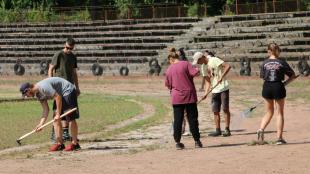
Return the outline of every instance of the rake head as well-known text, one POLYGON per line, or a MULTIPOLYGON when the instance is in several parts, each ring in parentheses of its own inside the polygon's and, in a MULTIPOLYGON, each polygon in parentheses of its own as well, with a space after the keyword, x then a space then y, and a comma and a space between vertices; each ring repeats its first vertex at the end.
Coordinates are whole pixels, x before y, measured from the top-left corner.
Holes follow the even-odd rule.
POLYGON ((250 117, 250 116, 252 112, 256 107, 251 107, 253 108, 250 108, 242 112, 241 115, 243 118, 246 118, 250 117))

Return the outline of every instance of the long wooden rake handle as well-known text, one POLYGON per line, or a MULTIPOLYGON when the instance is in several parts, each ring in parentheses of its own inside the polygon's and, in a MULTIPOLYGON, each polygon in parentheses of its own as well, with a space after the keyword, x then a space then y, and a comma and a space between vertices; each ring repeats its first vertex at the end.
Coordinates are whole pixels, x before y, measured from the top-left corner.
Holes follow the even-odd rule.
POLYGON ((196 103, 198 104, 202 102, 205 98, 204 97, 208 95, 214 88, 215 87, 211 88, 200 100, 196 103))
MULTIPOLYGON (((34 130, 22 136, 15 141, 20 145, 21 145, 21 142, 20 141, 30 135, 34 133, 35 132, 37 131, 34 130)), ((77 110, 77 108, 74 108, 70 110, 60 116, 60 118, 62 118, 73 112, 77 110)), ((41 129, 45 127, 54 122, 54 119, 51 120, 40 127, 37 129, 41 129)))
POLYGON ((203 98, 206 96, 210 93, 212 93, 210 92, 220 84, 218 83, 210 89, 197 103, 197 105, 205 99, 207 98, 203 98))

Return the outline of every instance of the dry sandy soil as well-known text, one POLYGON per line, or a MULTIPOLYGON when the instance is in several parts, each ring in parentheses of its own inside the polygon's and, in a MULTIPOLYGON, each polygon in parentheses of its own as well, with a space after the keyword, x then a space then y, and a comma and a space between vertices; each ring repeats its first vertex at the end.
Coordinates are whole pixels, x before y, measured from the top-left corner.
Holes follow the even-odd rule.
MULTIPOLYGON (((231 108, 233 115, 232 121, 233 127, 232 137, 216 137, 218 138, 207 137, 207 133, 213 128, 212 117, 209 105, 207 101, 199 105, 201 138, 204 148, 198 149, 194 148, 194 142, 190 136, 185 136, 182 140, 186 147, 184 150, 176 150, 171 133, 171 123, 168 121, 160 125, 148 128, 147 130, 139 130, 118 136, 113 139, 95 142, 89 142, 82 145, 83 150, 70 153, 45 153, 41 152, 29 158, 8 158, 0 160, 0 174, 13 173, 79 173, 83 174, 85 173, 142 174, 177 173, 182 174, 221 173, 236 173, 240 174, 247 173, 268 174, 270 173, 289 174, 293 173, 304 174, 310 173, 310 125, 310 104, 296 101, 295 102, 289 101, 286 104, 285 115, 285 131, 284 136, 288 144, 279 146, 271 144, 261 145, 250 145, 251 142, 256 139, 256 131, 259 126, 263 113, 262 104, 257 112, 259 116, 245 119, 240 117, 240 112, 245 108, 235 101, 243 97, 252 98, 255 104, 260 98, 256 95, 238 95, 232 91, 231 98, 231 108)), ((82 85, 82 90, 97 90, 103 92, 115 94, 135 95, 168 96, 168 92, 163 86, 163 78, 152 78, 142 79, 143 82, 135 84, 128 83, 127 85, 122 83, 123 79, 120 78, 115 81, 123 84, 119 85, 119 83, 95 85, 82 85)), ((276 138, 275 127, 275 117, 268 127, 265 137, 266 141, 274 141, 276 138)), ((144 111, 146 115, 154 111, 150 108, 144 111)))

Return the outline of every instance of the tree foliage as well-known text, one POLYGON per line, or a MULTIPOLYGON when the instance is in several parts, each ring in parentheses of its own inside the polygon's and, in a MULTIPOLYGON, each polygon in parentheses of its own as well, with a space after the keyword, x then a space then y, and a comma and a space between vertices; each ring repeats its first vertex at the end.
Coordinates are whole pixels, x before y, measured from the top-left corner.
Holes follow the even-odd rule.
MULTIPOLYGON (((223 14, 224 9, 225 5, 233 5, 237 2, 240 4, 255 3, 269 1, 273 1, 271 0, 203 0, 0 0, 0 20, 9 22, 12 21, 19 21, 18 18, 27 18, 27 21, 34 21, 38 20, 41 21, 49 20, 54 17, 56 21, 57 19, 56 12, 55 8, 49 8, 51 7, 88 7, 83 9, 83 14, 73 14, 67 19, 77 19, 81 18, 84 20, 89 20, 89 13, 92 19, 97 19, 94 17, 96 12, 92 7, 111 6, 115 6, 118 10, 118 17, 123 18, 129 18, 139 16, 139 12, 138 5, 142 5, 145 4, 149 5, 156 4, 182 4, 188 9, 187 14, 189 16, 198 16, 200 8, 207 8, 207 15, 211 16, 223 14), (22 15, 19 11, 25 11, 26 15, 22 15)), ((305 4, 310 11, 310 0, 301 0, 298 2, 305 4)), ((227 13, 227 7, 226 9, 226 15, 227 13)), ((73 9, 75 8, 68 8, 73 9)))

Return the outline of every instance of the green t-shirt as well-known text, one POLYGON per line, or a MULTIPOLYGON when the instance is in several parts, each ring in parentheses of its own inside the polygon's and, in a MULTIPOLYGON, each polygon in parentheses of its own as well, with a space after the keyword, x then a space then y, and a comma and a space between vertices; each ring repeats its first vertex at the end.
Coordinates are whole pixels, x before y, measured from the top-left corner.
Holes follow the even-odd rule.
MULTIPOLYGON (((222 73, 223 73, 220 65, 223 63, 224 63, 224 61, 216 57, 210 57, 208 63, 208 68, 211 74, 211 81, 212 87, 216 85, 219 79, 222 75, 222 73)), ((229 85, 228 82, 225 77, 224 77, 222 81, 217 87, 212 90, 212 93, 219 93, 225 91, 229 89, 229 85)))
POLYGON ((51 64, 55 66, 54 71, 55 71, 54 74, 55 77, 61 77, 67 80, 73 84, 74 84, 73 73, 74 68, 77 68, 77 60, 76 56, 72 53, 67 54, 62 51, 64 50, 62 50, 58 52, 53 56, 51 64))

